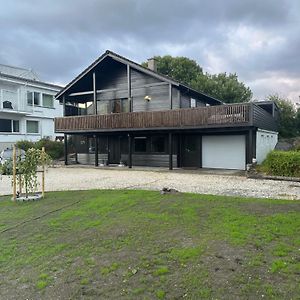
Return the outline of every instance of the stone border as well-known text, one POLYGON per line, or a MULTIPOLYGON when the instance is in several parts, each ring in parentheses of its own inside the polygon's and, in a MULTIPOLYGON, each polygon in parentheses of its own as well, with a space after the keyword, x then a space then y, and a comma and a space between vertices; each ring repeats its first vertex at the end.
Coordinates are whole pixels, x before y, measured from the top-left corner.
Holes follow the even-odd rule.
POLYGON ((246 176, 248 177, 246 178, 257 179, 275 180, 283 181, 300 182, 300 178, 298 177, 293 177, 277 176, 265 175, 257 173, 256 174, 249 172, 247 172, 246 176))

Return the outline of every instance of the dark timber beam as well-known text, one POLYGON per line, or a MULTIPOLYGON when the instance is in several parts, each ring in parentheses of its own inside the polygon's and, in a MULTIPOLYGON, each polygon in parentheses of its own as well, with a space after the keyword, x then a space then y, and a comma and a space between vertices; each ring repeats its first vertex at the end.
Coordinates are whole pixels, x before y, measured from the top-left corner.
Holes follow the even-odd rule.
MULTIPOLYGON (((158 83, 153 83, 141 85, 135 88, 130 88, 133 89, 137 89, 151 87, 153 87, 167 85, 169 84, 165 82, 160 82, 158 83)), ((83 92, 78 92, 69 94, 69 96, 74 97, 79 96, 92 95, 93 93, 93 91, 85 91, 83 92)), ((99 93, 108 92, 121 91, 125 91, 127 90, 123 88, 121 89, 116 88, 113 88, 109 89, 104 89, 98 90, 95 92, 99 93)))
POLYGON ((249 129, 246 135, 247 138, 246 143, 246 164, 251 164, 252 162, 253 157, 254 153, 253 148, 254 144, 253 137, 253 129, 249 129))
POLYGON ((131 112, 133 110, 132 107, 132 103, 131 82, 131 69, 129 65, 127 65, 127 85, 128 95, 128 99, 129 111, 131 112))
POLYGON ((169 133, 168 136, 168 144, 169 160, 169 170, 173 170, 173 154, 172 139, 172 133, 169 133))
POLYGON ((94 115, 98 114, 97 113, 97 97, 96 82, 96 75, 94 70, 93 75, 93 97, 94 111, 94 115))
POLYGON ((95 166, 98 166, 99 165, 98 158, 98 137, 96 136, 94 136, 95 150, 95 166))
POLYGON ((172 84, 169 84, 169 95, 170 109, 173 109, 172 92, 172 84))
POLYGON ((63 116, 66 116, 66 105, 65 96, 63 96, 63 116))
POLYGON ((133 142, 132 135, 130 134, 128 134, 128 167, 131 168, 132 168, 132 148, 133 144, 132 140, 133 142))
POLYGON ((68 154, 67 139, 67 134, 64 134, 64 157, 65 165, 68 165, 68 154))

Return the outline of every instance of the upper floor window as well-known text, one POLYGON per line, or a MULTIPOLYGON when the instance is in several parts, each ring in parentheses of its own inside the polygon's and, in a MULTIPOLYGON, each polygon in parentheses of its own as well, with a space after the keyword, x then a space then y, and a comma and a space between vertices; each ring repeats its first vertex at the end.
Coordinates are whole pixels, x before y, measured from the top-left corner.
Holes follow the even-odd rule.
POLYGON ((26 129, 27 133, 39 133, 39 122, 37 121, 27 120, 26 123, 26 129))
POLYGON ((4 119, 0 119, 0 132, 5 132, 9 133, 14 132, 14 133, 19 132, 19 120, 4 119))
POLYGON ((190 106, 191 108, 195 108, 197 106, 196 99, 191 98, 190 101, 190 106))
POLYGON ((40 93, 38 92, 29 92, 28 90, 27 95, 27 104, 31 106, 39 106, 41 105, 40 100, 40 93))
POLYGON ((52 107, 54 107, 53 96, 48 94, 42 94, 42 99, 43 103, 42 103, 44 107, 54 108, 52 107))

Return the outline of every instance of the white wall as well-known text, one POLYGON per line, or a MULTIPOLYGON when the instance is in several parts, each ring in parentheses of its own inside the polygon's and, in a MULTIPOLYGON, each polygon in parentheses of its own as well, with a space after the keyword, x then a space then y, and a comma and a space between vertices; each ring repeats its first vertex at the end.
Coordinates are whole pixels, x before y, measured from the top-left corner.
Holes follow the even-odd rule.
POLYGON ((31 106, 27 104, 27 91, 32 92, 40 92, 40 101, 42 105, 42 94, 49 94, 54 96, 59 90, 57 87, 51 87, 42 83, 37 82, 35 83, 28 83, 23 80, 10 80, 3 77, 2 78, 0 73, 0 118, 2 119, 19 120, 20 133, 6 133, 2 132, 0 127, 0 151, 5 148, 10 146, 20 140, 26 140, 37 141, 44 137, 50 137, 53 141, 56 136, 61 136, 61 134, 56 134, 54 131, 54 118, 63 116, 63 107, 59 103, 59 101, 54 99, 53 108, 51 108, 40 106, 31 106), (17 103, 13 105, 13 110, 3 108, 2 103, 2 99, 4 102, 4 91, 11 91, 16 93, 17 97, 17 103), (26 129, 26 120, 32 120, 39 121, 39 133, 35 134, 27 134, 26 129))
POLYGON ((278 141, 278 133, 275 132, 258 129, 256 135, 256 159, 258 164, 261 164, 266 157, 268 153, 274 149, 278 141))

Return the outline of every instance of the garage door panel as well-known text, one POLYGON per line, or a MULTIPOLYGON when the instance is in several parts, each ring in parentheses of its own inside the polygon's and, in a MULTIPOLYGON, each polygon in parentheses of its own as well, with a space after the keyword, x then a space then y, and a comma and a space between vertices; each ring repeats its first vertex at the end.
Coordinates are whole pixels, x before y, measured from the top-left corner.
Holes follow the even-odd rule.
POLYGON ((202 168, 214 168, 233 169, 237 169, 244 170, 245 168, 246 147, 245 144, 245 135, 224 135, 220 136, 203 136, 202 141, 202 168))

